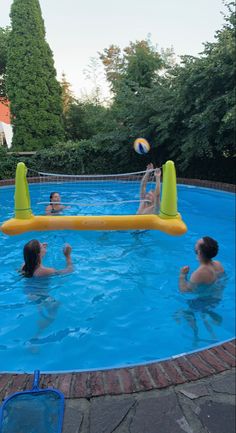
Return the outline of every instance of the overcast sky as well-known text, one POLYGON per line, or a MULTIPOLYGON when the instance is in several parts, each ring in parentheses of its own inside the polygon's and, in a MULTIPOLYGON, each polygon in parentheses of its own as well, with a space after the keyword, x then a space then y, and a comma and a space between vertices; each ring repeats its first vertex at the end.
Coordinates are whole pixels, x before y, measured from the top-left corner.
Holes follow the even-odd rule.
MULTIPOLYGON (((128 45, 130 41, 145 39, 150 33, 152 42, 160 48, 168 48, 173 46, 176 55, 187 54, 196 55, 204 49, 202 43, 214 40, 215 31, 221 28, 224 20, 221 11, 225 12, 226 10, 221 0, 40 0, 43 18, 45 23, 47 39, 54 54, 55 64, 59 79, 63 70, 76 95, 80 95, 81 91, 89 91, 90 85, 83 73, 87 66, 91 57, 95 57, 97 53, 112 44, 118 45, 122 48, 128 45)), ((12 0, 0 0, 0 28, 10 24, 9 14, 12 0)))

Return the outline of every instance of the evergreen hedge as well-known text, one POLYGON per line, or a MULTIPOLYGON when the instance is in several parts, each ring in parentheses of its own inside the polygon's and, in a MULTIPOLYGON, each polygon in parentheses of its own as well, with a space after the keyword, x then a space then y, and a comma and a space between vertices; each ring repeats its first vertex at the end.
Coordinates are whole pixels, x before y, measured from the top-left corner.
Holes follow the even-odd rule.
MULTIPOLYGON (((145 156, 136 154, 131 147, 126 151, 124 159, 121 151, 114 152, 114 145, 104 144, 102 149, 97 147, 97 143, 87 140, 80 142, 72 142, 60 144, 49 149, 40 150, 34 156, 20 156, 16 154, 9 155, 5 149, 0 147, 0 179, 14 178, 17 162, 21 161, 25 162, 26 166, 32 170, 56 173, 73 174, 110 174, 130 172, 144 170, 148 162, 153 161, 158 165, 158 149, 154 149, 145 156)), ((182 177, 202 179, 231 183, 235 184, 235 166, 236 158, 226 158, 217 160, 211 159, 206 159, 202 160, 198 158, 194 162, 187 170, 183 171, 177 166, 176 168, 178 177, 182 177)))

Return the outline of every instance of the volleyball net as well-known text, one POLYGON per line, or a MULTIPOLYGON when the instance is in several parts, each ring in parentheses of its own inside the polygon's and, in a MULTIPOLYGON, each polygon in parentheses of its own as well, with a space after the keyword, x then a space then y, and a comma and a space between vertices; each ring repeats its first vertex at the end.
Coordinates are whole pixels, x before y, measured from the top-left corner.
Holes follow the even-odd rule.
POLYGON ((154 169, 136 172, 119 174, 97 175, 77 175, 45 172, 28 169, 27 176, 30 184, 33 180, 38 183, 39 193, 36 201, 32 199, 32 206, 34 211, 35 205, 40 214, 44 213, 44 208, 48 206, 52 203, 52 195, 58 193, 59 202, 53 198, 54 206, 59 205, 66 206, 62 213, 70 215, 83 214, 83 215, 94 214, 102 214, 106 215, 113 214, 136 214, 138 208, 141 203, 147 201, 144 194, 140 192, 154 190, 156 181, 154 169))

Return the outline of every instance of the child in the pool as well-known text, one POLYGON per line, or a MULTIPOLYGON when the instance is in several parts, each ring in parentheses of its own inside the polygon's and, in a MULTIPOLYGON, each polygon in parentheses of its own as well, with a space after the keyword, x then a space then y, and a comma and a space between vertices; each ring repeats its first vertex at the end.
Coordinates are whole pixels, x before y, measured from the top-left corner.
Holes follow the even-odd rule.
POLYGON ((158 167, 155 171, 152 163, 150 163, 147 167, 146 172, 143 177, 141 182, 140 193, 140 204, 137 213, 142 215, 147 214, 158 214, 160 209, 160 183, 161 171, 158 167), (154 175, 156 179, 156 183, 155 190, 150 190, 148 193, 146 190, 147 183, 149 179, 150 175, 154 170, 154 175))
POLYGON ((57 214, 64 210, 64 209, 68 207, 61 205, 61 198, 59 193, 57 192, 51 192, 50 197, 50 204, 47 206, 45 211, 47 215, 53 214, 57 214))
POLYGON ((213 238, 209 237, 203 237, 196 242, 195 247, 195 252, 200 265, 196 271, 192 273, 189 281, 187 281, 187 276, 189 272, 189 266, 185 266, 181 268, 180 272, 179 281, 179 287, 181 292, 190 292, 194 290, 197 286, 204 284, 211 284, 217 281, 218 278, 224 273, 224 269, 222 265, 219 261, 213 261, 212 259, 217 255, 218 251, 218 243, 213 238))
POLYGON ((49 276, 57 274, 68 273, 72 271, 73 267, 71 257, 71 251, 72 249, 70 245, 66 244, 63 249, 63 253, 66 259, 66 266, 64 269, 60 270, 43 266, 42 260, 46 253, 47 243, 41 243, 37 240, 32 240, 25 244, 23 251, 24 259, 24 263, 21 270, 23 275, 26 277, 40 277, 49 276))

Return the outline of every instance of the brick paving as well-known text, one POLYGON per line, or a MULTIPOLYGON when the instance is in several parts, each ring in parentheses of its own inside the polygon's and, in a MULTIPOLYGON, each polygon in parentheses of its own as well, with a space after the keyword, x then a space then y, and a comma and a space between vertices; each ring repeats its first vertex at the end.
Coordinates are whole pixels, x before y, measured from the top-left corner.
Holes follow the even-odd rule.
MULTIPOLYGON (((232 340, 210 348, 164 361, 134 367, 76 373, 58 374, 42 374, 40 384, 42 388, 52 387, 60 390, 66 398, 66 403, 63 433, 214 433, 235 433, 235 363, 236 339, 232 340)), ((0 402, 11 393, 31 388, 32 380, 32 375, 26 374, 0 374, 0 402)))

